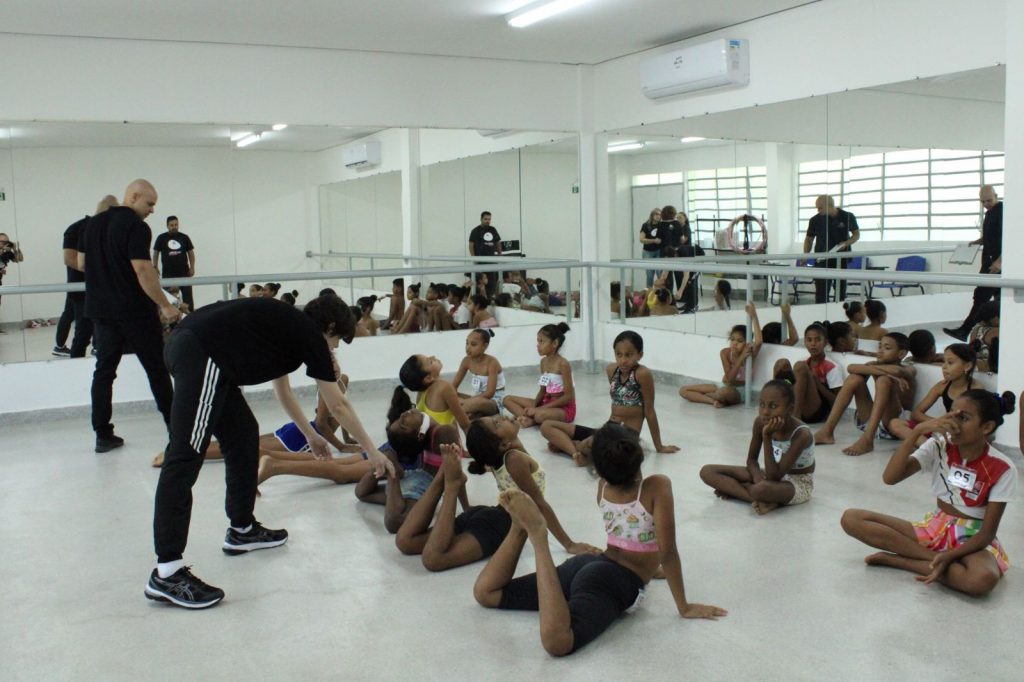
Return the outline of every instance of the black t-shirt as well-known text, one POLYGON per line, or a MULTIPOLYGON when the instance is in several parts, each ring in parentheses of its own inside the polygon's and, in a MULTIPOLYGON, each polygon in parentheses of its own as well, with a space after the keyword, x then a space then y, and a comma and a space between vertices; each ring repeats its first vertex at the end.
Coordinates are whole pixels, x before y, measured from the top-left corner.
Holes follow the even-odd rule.
POLYGON ((227 376, 240 386, 260 384, 291 373, 305 363, 307 369, 306 374, 312 378, 332 382, 336 380, 328 345, 313 319, 294 307, 276 299, 262 298, 246 298, 215 303, 200 308, 179 322, 178 328, 193 331, 208 354, 227 376))
POLYGON ((160 253, 161 275, 166 278, 177 277, 187 277, 189 272, 189 263, 188 254, 194 248, 190 239, 186 234, 179 232, 174 233, 164 232, 157 237, 153 245, 153 251, 160 253))
MULTIPOLYGON (((84 218, 71 224, 64 232, 62 248, 78 251, 81 233, 90 220, 90 216, 85 216, 84 218)), ((70 267, 66 267, 67 273, 66 281, 70 283, 77 282, 84 282, 85 278, 84 273, 76 269, 70 267)))
POLYGON ((473 243, 474 247, 474 252, 476 256, 485 256, 494 255, 501 240, 500 236, 496 229, 492 226, 477 225, 471 232, 469 236, 469 242, 473 243))
POLYGON ((641 228, 642 235, 647 239, 653 239, 660 238, 663 244, 649 243, 643 244, 643 251, 650 252, 656 252, 661 251, 666 239, 666 231, 661 228, 662 223, 658 223, 653 225, 649 222, 645 222, 641 228))
POLYGON ((982 273, 988 273, 991 265, 1001 256, 1002 234, 1002 202, 998 202, 990 209, 985 214, 982 230, 982 273))
POLYGON ((683 237, 685 236, 685 243, 689 244, 691 240, 691 231, 688 224, 685 225, 676 220, 659 222, 660 230, 666 234, 667 241, 663 237, 663 255, 668 256, 674 256, 679 255, 679 249, 684 242, 683 237))
POLYGON ((86 287, 85 316, 94 319, 130 319, 156 315, 156 305, 142 289, 131 263, 132 260, 150 261, 149 248, 151 241, 151 228, 129 207, 113 207, 93 217, 81 232, 78 250, 85 254, 85 277, 86 287))
MULTIPOLYGON (((841 209, 837 209, 837 214, 831 217, 826 214, 817 214, 810 219, 807 234, 814 239, 814 253, 820 253, 827 252, 841 242, 850 239, 852 231, 860 230, 855 216, 851 213, 841 209)), ((850 247, 845 247, 840 251, 850 251, 850 247)))

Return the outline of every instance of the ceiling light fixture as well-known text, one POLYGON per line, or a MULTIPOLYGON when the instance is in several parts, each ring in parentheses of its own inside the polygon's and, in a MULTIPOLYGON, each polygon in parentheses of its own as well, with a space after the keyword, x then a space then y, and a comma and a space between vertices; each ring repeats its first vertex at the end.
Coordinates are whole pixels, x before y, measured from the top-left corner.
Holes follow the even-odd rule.
POLYGON ((607 152, 612 153, 624 151, 635 150, 641 149, 645 147, 645 143, 639 142, 634 143, 620 144, 607 146, 607 152))
POLYGON ((688 136, 680 139, 679 141, 682 143, 692 143, 706 140, 706 138, 697 136, 688 136))
POLYGON ((520 28, 528 26, 574 8, 586 2, 588 0, 541 0, 526 5, 507 15, 506 20, 510 26, 520 28))
POLYGON ((288 124, 283 123, 279 123, 272 126, 272 130, 276 132, 281 131, 287 128, 288 124))
POLYGON ((237 142, 237 147, 243 148, 252 144, 260 140, 262 136, 262 133, 253 133, 242 139, 237 142))

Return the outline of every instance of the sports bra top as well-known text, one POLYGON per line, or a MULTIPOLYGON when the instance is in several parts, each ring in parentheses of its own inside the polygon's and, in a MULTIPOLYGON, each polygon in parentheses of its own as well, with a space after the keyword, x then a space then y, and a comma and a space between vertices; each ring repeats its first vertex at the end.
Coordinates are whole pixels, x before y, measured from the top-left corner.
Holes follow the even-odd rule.
POLYGON ((953 402, 953 398, 949 394, 951 382, 947 382, 941 395, 941 399, 946 412, 950 412, 952 408, 953 402))
POLYGON ((605 500, 604 493, 607 483, 602 484, 601 495, 598 505, 603 515, 608 545, 633 552, 659 552, 660 547, 657 541, 653 516, 645 509, 640 500, 643 482, 640 483, 635 501, 625 503, 615 503, 605 500))
MULTIPOLYGON (((513 490, 518 490, 519 488, 506 468, 505 460, 510 450, 503 457, 503 462, 500 468, 491 470, 500 491, 513 490)), ((526 453, 521 453, 528 457, 538 467, 530 474, 543 495, 546 489, 546 475, 541 465, 534 460, 526 453)))
POLYGON ((621 372, 621 368, 616 367, 610 383, 609 391, 613 406, 638 407, 643 405, 643 399, 640 385, 636 377, 636 369, 631 370, 625 381, 622 381, 621 372))
POLYGON ((549 372, 543 372, 540 377, 538 384, 545 388, 545 392, 549 394, 560 394, 565 392, 564 380, 561 374, 549 372))
MULTIPOLYGON (((482 394, 487 390, 489 382, 489 376, 476 374, 470 371, 466 371, 471 385, 476 395, 482 394)), ((503 391, 506 387, 504 374, 503 371, 497 374, 495 392, 503 391)))
POLYGON ((430 417, 433 421, 439 425, 446 425, 454 423, 456 420, 454 413, 449 409, 442 411, 436 411, 429 408, 426 403, 426 391, 421 391, 418 396, 416 407, 419 411, 430 417))
POLYGON ((806 424, 801 424, 795 428, 788 439, 782 440, 777 440, 773 438, 771 443, 773 456, 776 462, 780 462, 784 455, 788 452, 794 435, 801 429, 807 429, 811 437, 810 443, 800 454, 797 460, 791 468, 790 473, 797 473, 799 470, 807 468, 815 463, 814 450, 814 439, 810 427, 806 424))

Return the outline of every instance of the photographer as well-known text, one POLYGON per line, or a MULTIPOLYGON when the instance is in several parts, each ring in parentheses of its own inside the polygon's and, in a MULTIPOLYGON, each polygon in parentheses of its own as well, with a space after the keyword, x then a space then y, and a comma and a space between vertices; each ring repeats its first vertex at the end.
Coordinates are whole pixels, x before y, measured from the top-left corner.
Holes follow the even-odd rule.
MULTIPOLYGON (((16 242, 11 241, 6 233, 0 233, 0 285, 2 285, 2 277, 6 274, 7 265, 12 262, 19 263, 23 261, 24 257, 16 242)), ((4 333, 1 328, 0 333, 4 333)))

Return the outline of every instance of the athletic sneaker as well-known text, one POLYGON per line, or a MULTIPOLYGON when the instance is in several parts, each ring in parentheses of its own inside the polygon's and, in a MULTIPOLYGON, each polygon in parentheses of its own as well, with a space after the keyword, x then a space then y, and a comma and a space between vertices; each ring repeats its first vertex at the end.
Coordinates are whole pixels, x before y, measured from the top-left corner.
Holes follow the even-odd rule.
POLYGON ((56 357, 70 357, 70 349, 66 346, 55 346, 52 351, 51 354, 56 357))
POLYGON ((237 555, 256 550, 280 546, 286 542, 288 537, 287 531, 283 529, 275 530, 265 528, 258 522, 254 521, 250 530, 246 533, 239 532, 230 527, 227 531, 222 549, 226 554, 237 555))
POLYGON ((166 602, 189 609, 201 609, 213 606, 222 600, 225 596, 223 590, 207 584, 192 574, 188 566, 180 569, 167 578, 160 578, 157 569, 153 570, 144 591, 146 597, 151 600, 166 602))
POLYGON ((97 453, 104 453, 123 446, 125 441, 121 438, 113 434, 109 436, 97 436, 96 440, 95 451, 97 453))
POLYGON ((965 342, 970 331, 969 329, 957 328, 943 328, 943 332, 961 342, 965 342))

